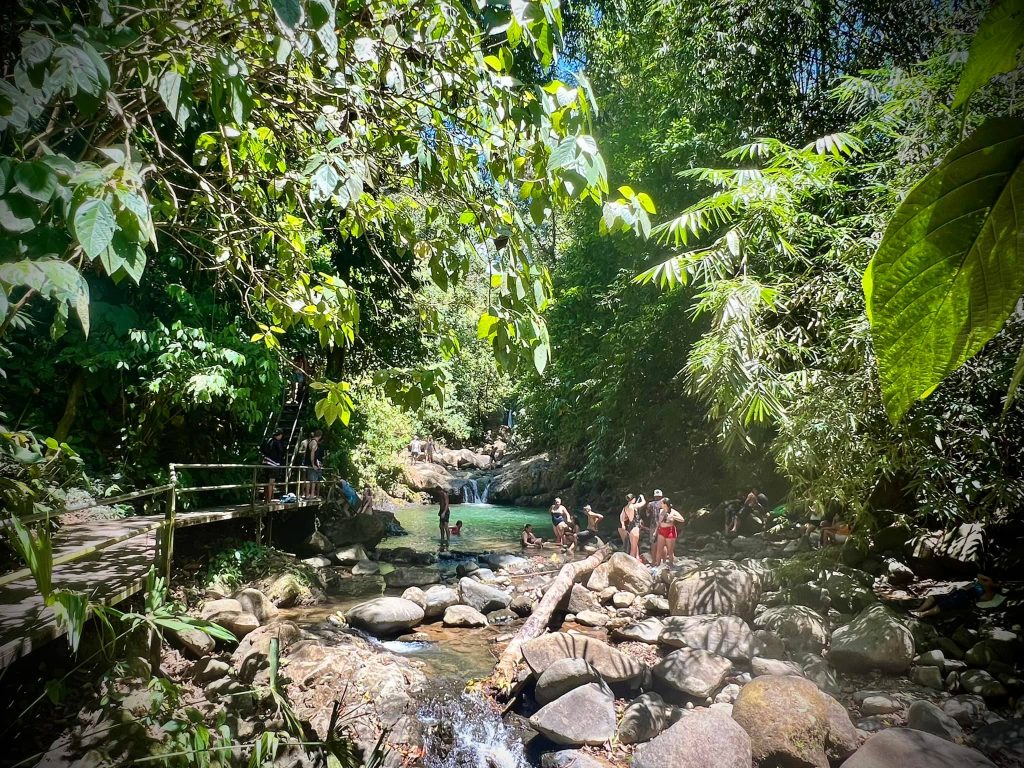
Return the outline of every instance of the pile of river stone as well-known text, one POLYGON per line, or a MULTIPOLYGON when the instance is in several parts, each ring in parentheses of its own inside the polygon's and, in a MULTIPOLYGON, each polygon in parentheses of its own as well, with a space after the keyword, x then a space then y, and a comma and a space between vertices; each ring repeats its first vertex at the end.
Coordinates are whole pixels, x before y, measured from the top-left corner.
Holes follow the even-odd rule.
MULTIPOLYGON (((535 706, 527 709, 530 726, 558 748, 544 756, 548 767, 579 761, 586 768, 605 760, 594 746, 619 744, 637 768, 729 766, 847 766, 851 768, 1024 765, 1024 708, 1009 706, 1024 687, 1019 675, 1023 646, 1016 631, 959 627, 948 637, 877 602, 866 573, 839 565, 782 590, 775 584, 779 562, 767 559, 725 560, 680 559, 674 566, 654 569, 616 552, 563 601, 563 631, 546 634, 523 645, 535 706)), ((352 625, 381 636, 408 633, 424 621, 442 621, 449 626, 478 627, 528 613, 545 586, 542 579, 513 580, 499 567, 466 574, 453 586, 412 587, 403 596, 372 599, 346 612, 352 625)))

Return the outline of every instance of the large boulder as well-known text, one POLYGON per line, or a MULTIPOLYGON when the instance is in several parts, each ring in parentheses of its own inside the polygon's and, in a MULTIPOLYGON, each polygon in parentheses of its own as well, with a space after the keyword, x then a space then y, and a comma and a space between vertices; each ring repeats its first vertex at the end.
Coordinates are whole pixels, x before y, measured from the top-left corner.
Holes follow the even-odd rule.
POLYGON ((757 643, 750 628, 744 620, 737 616, 669 616, 662 621, 664 629, 660 637, 660 642, 673 647, 689 647, 709 651, 734 661, 746 661, 753 657, 757 650, 757 643))
POLYGON ((578 614, 588 610, 600 610, 601 607, 599 599, 595 593, 580 584, 574 584, 572 588, 560 602, 559 608, 567 613, 578 614))
POLYGON ((996 768, 995 764, 978 751, 952 743, 932 734, 908 728, 888 728, 870 737, 859 750, 843 764, 843 768, 996 768))
POLYGON ((428 620, 443 615, 448 608, 459 603, 459 597, 457 592, 450 587, 442 585, 433 585, 423 592, 425 606, 424 604, 425 616, 428 620))
POLYGON ((420 624, 424 617, 424 610, 414 602, 398 597, 380 597, 357 605, 347 611, 345 617, 351 625, 365 630, 375 635, 392 635, 400 633, 420 624))
POLYGON ((253 614, 261 624, 265 624, 277 617, 277 609, 268 597, 258 590, 250 588, 239 590, 233 597, 238 601, 242 611, 253 614))
POLYGON ((444 613, 442 621, 443 625, 447 627, 470 628, 487 626, 488 622, 487 618, 481 613, 475 609, 467 605, 454 605, 447 608, 444 613))
POLYGON ((607 687, 598 683, 590 683, 574 689, 538 710, 529 720, 531 727, 557 744, 574 746, 581 745, 600 745, 610 740, 615 732, 616 720, 613 695, 607 687))
POLYGON ((188 656, 194 659, 200 659, 215 651, 215 641, 210 635, 197 629, 191 629, 173 630, 168 630, 168 639, 171 644, 180 649, 188 656))
POLYGON ((468 577, 463 577, 459 582, 459 593, 461 602, 474 608, 482 613, 486 613, 503 608, 507 608, 511 602, 511 596, 507 593, 494 587, 487 585, 468 577))
POLYGON ((254 614, 242 611, 223 611, 211 615, 208 620, 226 629, 234 635, 237 639, 241 639, 261 625, 254 614))
POLYGON ((564 695, 573 689, 589 683, 599 682, 601 678, 596 669, 583 659, 565 658, 555 662, 540 674, 535 684, 535 699, 540 705, 545 705, 564 695))
POLYGON ((555 491, 567 485, 566 469, 553 460, 549 454, 545 453, 526 458, 507 461, 493 478, 488 495, 488 500, 493 503, 509 503, 523 497, 530 497, 555 491))
POLYGON ((655 617, 651 617, 638 622, 619 627, 613 630, 614 637, 619 640, 641 642, 652 644, 658 643, 665 627, 661 620, 655 617))
POLYGON ((630 744, 646 742, 658 735, 669 725, 680 718, 682 711, 679 707, 666 703, 658 693, 649 692, 641 695, 629 703, 623 713, 617 732, 617 742, 624 744, 630 744))
POLYGON ((855 728, 842 707, 808 680, 790 676, 763 676, 755 679, 742 688, 733 705, 733 717, 750 736, 754 761, 761 765, 804 766, 811 768, 829 768, 829 758, 839 762, 856 749, 857 739, 855 728))
POLYGON ((690 615, 713 614, 735 615, 748 619, 752 616, 762 591, 761 577, 753 570, 729 561, 720 561, 686 574, 672 582, 669 592, 670 611, 674 615, 690 615))
POLYGON ((436 567, 400 566, 385 574, 384 578, 388 587, 395 588, 401 588, 434 584, 440 581, 440 573, 436 567))
POLYGON ((726 658, 704 650, 685 647, 668 654, 653 669, 653 676, 661 690, 701 698, 708 696, 721 685, 725 677, 732 670, 732 663, 726 658))
POLYGON ((557 632, 542 635, 523 644, 521 649, 526 662, 534 673, 539 674, 560 659, 573 658, 586 660, 595 668, 605 681, 612 683, 632 681, 641 676, 646 668, 641 662, 613 648, 605 642, 587 636, 557 632))
POLYGON ((322 527, 323 530, 338 549, 353 544, 360 544, 367 549, 374 549, 387 534, 389 521, 393 516, 376 513, 370 514, 362 514, 349 517, 335 516, 327 517, 322 527))
POLYGON ((997 721, 978 728, 971 737, 971 744, 993 760, 1003 765, 1024 765, 1024 719, 1017 718, 997 721))
POLYGON ((906 723, 909 728, 927 732, 953 742, 961 742, 963 737, 963 730, 956 720, 930 701, 918 700, 912 703, 908 710, 906 723))
POLYGON ((206 621, 210 621, 213 616, 222 613, 241 613, 244 609, 239 601, 231 598, 224 598, 205 601, 200 612, 200 618, 206 621))
POLYGON ((873 669, 894 673, 898 673, 907 669, 915 656, 915 643, 910 629, 889 610, 880 605, 874 605, 861 612, 852 622, 833 631, 829 658, 833 666, 842 671, 853 672, 862 672, 873 669))
POLYGON ((985 529, 980 523, 965 523, 952 530, 927 534, 915 540, 913 553, 914 557, 927 561, 944 568, 958 571, 963 574, 974 574, 981 570, 985 561, 987 544, 985 529))
POLYGON ((649 742, 639 747, 633 755, 631 768, 750 768, 752 757, 750 740, 743 728, 725 714, 709 710, 695 710, 649 742))
POLYGON ((646 594, 653 588, 654 580, 648 567, 638 560, 623 552, 615 552, 608 560, 608 577, 609 585, 636 594, 646 594))
POLYGON ((809 607, 798 605, 781 605, 765 611, 756 618, 755 625, 759 628, 765 629, 782 638, 787 647, 792 650, 802 650, 819 652, 829 643, 829 631, 827 619, 809 607))

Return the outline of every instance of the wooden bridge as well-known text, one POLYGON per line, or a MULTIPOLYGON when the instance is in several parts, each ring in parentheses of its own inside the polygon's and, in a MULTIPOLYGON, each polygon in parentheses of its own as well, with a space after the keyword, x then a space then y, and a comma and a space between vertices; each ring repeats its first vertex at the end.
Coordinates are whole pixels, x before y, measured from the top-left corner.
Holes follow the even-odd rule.
MULTIPOLYGON (((140 591, 152 566, 170 582, 175 530, 179 528, 239 518, 257 518, 257 539, 262 541, 264 529, 270 534, 274 512, 320 506, 321 499, 266 503, 258 500, 266 486, 259 476, 265 465, 231 464, 171 464, 168 484, 67 509, 60 515, 146 499, 162 501, 165 514, 66 523, 53 536, 53 588, 84 592, 92 601, 112 605, 140 591), (248 502, 177 513, 179 498, 189 494, 245 490, 248 502), (215 472, 251 470, 250 482, 190 487, 179 479, 178 470, 209 470, 215 472)), ((30 570, 25 569, 0 576, 0 669, 62 634, 51 609, 45 606, 30 570)), ((297 493, 305 468, 288 464, 282 491, 297 493)), ((18 517, 22 524, 49 523, 50 514, 18 517)), ((12 520, 0 520, 0 527, 9 526, 12 520)))

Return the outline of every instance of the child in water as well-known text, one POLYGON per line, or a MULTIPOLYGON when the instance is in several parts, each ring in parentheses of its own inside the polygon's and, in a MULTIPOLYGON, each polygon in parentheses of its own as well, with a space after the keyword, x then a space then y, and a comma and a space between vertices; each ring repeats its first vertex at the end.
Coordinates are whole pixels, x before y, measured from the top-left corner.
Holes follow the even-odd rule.
POLYGON ((450 528, 450 536, 460 536, 463 525, 463 521, 459 520, 456 523, 456 525, 450 528))

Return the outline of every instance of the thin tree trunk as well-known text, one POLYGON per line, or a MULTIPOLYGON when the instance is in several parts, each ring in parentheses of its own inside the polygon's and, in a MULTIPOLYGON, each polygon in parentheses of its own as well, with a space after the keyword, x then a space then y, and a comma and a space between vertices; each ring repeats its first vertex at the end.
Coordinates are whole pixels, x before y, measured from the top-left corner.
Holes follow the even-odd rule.
POLYGON ((63 414, 54 432, 54 438, 59 442, 66 441, 77 415, 77 407, 84 389, 85 379, 84 371, 79 370, 68 393, 63 414))
POLYGON ((607 558, 610 548, 606 545, 584 560, 566 564, 552 582, 528 619, 500 656, 490 677, 484 681, 482 687, 496 697, 505 700, 509 697, 516 677, 518 664, 522 657, 521 647, 526 642, 544 634, 549 624, 554 610, 576 582, 589 575, 607 558))

